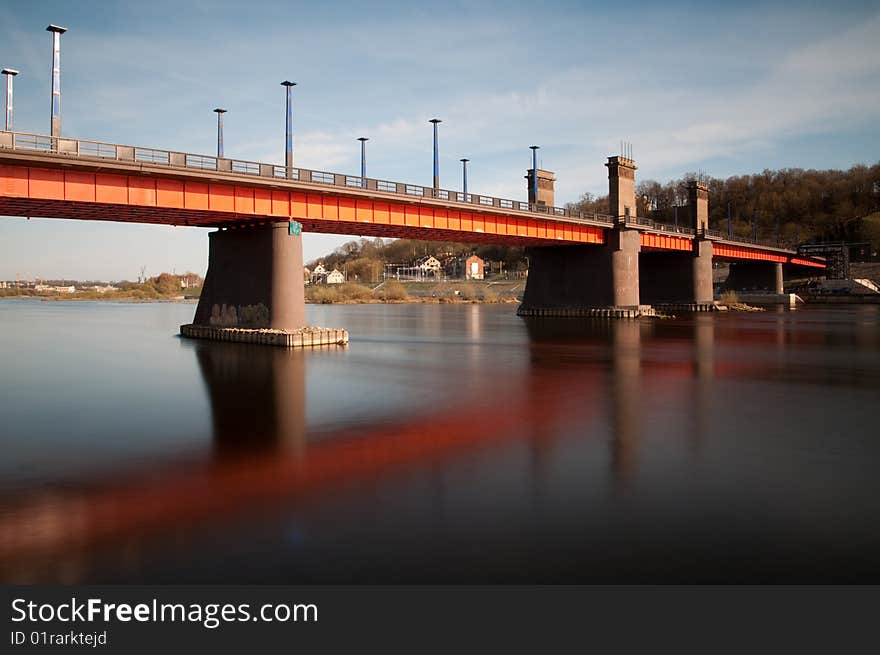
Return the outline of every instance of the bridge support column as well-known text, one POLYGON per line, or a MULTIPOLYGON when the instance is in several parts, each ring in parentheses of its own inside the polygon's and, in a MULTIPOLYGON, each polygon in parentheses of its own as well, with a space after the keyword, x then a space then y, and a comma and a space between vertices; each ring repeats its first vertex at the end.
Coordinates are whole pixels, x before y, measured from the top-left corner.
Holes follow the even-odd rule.
POLYGON ((209 265, 203 289, 195 315, 194 324, 222 327, 265 328, 295 330, 305 326, 305 312, 303 274, 302 238, 298 223, 279 222, 266 225, 219 230, 209 234, 209 265))
POLYGON ((612 278, 613 306, 617 307, 638 308, 640 304, 640 288, 639 284, 640 274, 639 266, 640 234, 637 230, 631 230, 624 227, 618 227, 607 234, 609 241, 606 245, 610 252, 612 268, 612 278))
POLYGON ((641 297, 643 302, 653 305, 671 304, 708 305, 713 303, 712 241, 698 238, 693 241, 693 252, 643 252, 640 257, 641 279, 641 297))
POLYGON ((641 292, 643 301, 655 305, 675 305, 674 309, 713 310, 713 276, 712 265, 713 249, 712 242, 705 237, 708 227, 708 186, 700 181, 691 181, 688 186, 688 200, 687 211, 690 224, 694 231, 691 252, 665 252, 643 253, 641 258, 642 280, 641 292))
POLYGON ((639 302, 639 259, 640 241, 639 232, 621 227, 609 231, 606 236, 607 242, 603 246, 583 245, 535 247, 528 249, 529 273, 523 300, 517 314, 524 316, 599 316, 634 317, 639 315, 641 308, 639 302))
POLYGON ((783 267, 782 263, 774 263, 775 285, 774 292, 778 295, 783 294, 784 290, 784 284, 783 267))
POLYGON ((697 304, 704 304, 713 303, 714 299, 713 286, 713 247, 712 242, 706 239, 696 238, 693 243, 694 247, 693 260, 693 302, 697 304))
POLYGON ((723 288, 738 291, 760 291, 778 294, 782 294, 784 280, 782 263, 766 262, 745 262, 735 262, 730 264, 730 272, 723 288))

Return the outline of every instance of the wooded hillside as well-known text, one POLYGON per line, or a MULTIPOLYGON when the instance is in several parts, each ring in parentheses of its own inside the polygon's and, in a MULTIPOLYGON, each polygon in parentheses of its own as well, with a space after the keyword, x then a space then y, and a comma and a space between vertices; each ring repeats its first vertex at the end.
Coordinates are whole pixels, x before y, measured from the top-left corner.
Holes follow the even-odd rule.
MULTIPOLYGON (((811 241, 873 241, 873 251, 880 245, 880 226, 875 216, 880 210, 880 163, 870 166, 859 165, 846 170, 813 170, 795 169, 767 170, 758 174, 720 178, 702 177, 709 186, 710 225, 712 229, 727 231, 727 213, 729 202, 734 234, 753 237, 753 220, 757 217, 759 239, 775 240, 778 220, 782 243, 789 245, 811 241)), ((697 178, 697 174, 691 173, 663 184, 653 180, 643 180, 637 186, 638 214, 669 224, 674 222, 674 207, 686 204, 688 182, 697 178)), ((573 208, 607 213, 607 197, 598 198, 587 193, 573 208)), ((679 210, 679 220, 684 224, 685 214, 679 210)))

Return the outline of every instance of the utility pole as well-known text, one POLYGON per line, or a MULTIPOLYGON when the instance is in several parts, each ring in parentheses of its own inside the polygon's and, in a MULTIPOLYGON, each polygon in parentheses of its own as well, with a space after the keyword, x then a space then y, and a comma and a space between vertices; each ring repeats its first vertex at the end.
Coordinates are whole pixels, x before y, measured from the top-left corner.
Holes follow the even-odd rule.
POLYGON ((227 112, 227 110, 222 108, 216 108, 213 110, 217 115, 217 158, 221 160, 224 156, 223 137, 223 114, 227 112))
POLYGON ((51 82, 51 128, 50 135, 53 137, 61 137, 61 96, 60 73, 60 36, 68 30, 63 27, 51 24, 45 29, 53 34, 53 48, 51 82))
POLYGON ((433 124, 433 187, 436 197, 439 186, 439 162, 438 139, 438 124, 443 121, 440 119, 434 118, 427 121, 433 124))
POLYGON ((2 69, 2 74, 6 76, 6 91, 5 114, 5 131, 13 131, 14 127, 13 104, 13 78, 20 72, 16 70, 8 68, 2 69))
POLYGON ((365 145, 369 138, 365 137, 360 137, 357 139, 361 144, 361 172, 360 174, 362 187, 366 187, 366 162, 365 145))
POLYGON ((286 80, 280 84, 285 87, 286 96, 285 143, 285 165, 287 169, 287 176, 292 175, 290 170, 294 164, 293 149, 292 122, 292 88, 297 83, 286 80))
POLYGON ((467 196, 467 164, 470 160, 466 158, 460 159, 462 166, 462 173, 463 177, 462 184, 464 198, 463 199, 464 203, 468 201, 467 196))
POLYGON ((532 181, 532 192, 533 202, 536 208, 537 207, 538 201, 538 196, 537 155, 537 151, 541 146, 533 145, 529 147, 532 151, 532 170, 533 174, 532 181))

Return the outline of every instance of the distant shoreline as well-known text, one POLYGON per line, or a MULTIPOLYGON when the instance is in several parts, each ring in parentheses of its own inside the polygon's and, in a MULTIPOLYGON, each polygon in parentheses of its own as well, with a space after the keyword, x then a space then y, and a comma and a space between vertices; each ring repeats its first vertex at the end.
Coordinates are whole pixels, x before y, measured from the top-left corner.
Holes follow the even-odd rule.
POLYGON ((462 305, 471 304, 519 304, 521 301, 517 298, 501 298, 490 300, 480 298, 468 299, 423 296, 413 296, 405 299, 381 299, 377 298, 357 299, 348 299, 325 301, 310 300, 306 299, 306 304, 317 305, 330 305, 334 304, 343 305, 372 304, 454 304, 462 305))
MULTIPOLYGON (((517 304, 521 302, 518 298, 500 298, 492 300, 485 300, 480 298, 466 299, 439 297, 423 297, 415 296, 404 299, 391 299, 385 300, 376 298, 362 299, 349 299, 330 301, 317 301, 305 299, 306 304, 317 305, 397 304, 456 304, 460 305, 473 304, 517 304)), ((0 300, 13 299, 32 299, 47 302, 61 302, 65 301, 84 302, 115 302, 136 304, 149 303, 197 303, 199 298, 179 299, 160 299, 122 298, 117 297, 107 298, 80 298, 63 295, 50 296, 19 295, 15 296, 1 296, 0 300)))
POLYGON ((198 298, 148 298, 126 297, 78 297, 74 294, 54 295, 49 296, 39 295, 28 295, 0 296, 0 301, 8 299, 32 299, 47 302, 63 301, 86 302, 113 302, 136 303, 191 303, 198 302, 198 298))

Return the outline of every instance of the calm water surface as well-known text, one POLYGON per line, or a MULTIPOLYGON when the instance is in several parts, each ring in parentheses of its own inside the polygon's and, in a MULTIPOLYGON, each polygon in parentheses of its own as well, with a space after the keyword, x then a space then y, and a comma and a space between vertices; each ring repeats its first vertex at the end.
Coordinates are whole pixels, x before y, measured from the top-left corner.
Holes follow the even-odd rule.
POLYGON ((310 323, 350 329, 350 347, 301 352, 177 338, 177 326, 191 320, 195 305, 4 301, 0 303, 0 576, 3 582, 749 582, 880 582, 880 306, 860 306, 693 316, 665 321, 526 321, 515 316, 515 306, 421 305, 308 306, 310 323))

